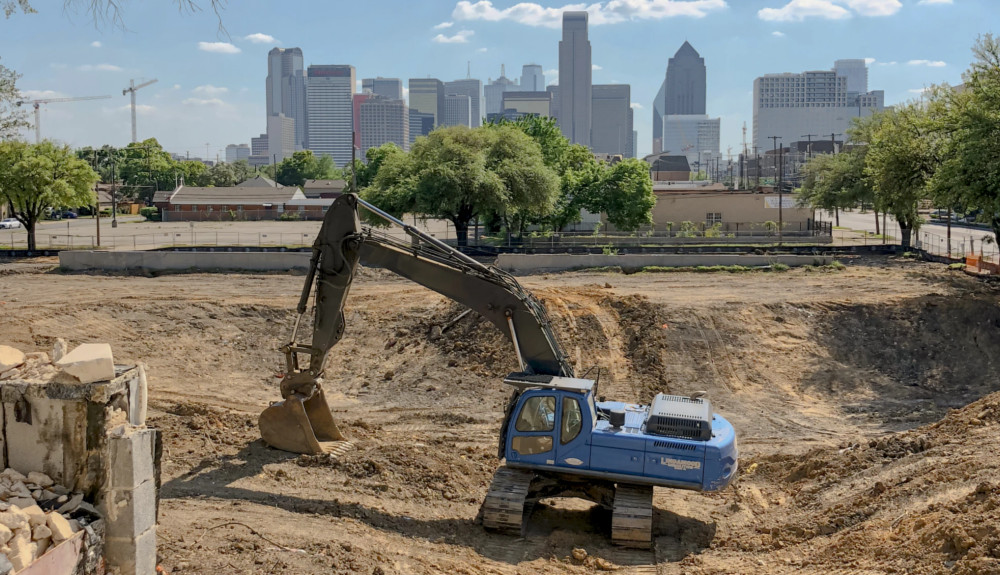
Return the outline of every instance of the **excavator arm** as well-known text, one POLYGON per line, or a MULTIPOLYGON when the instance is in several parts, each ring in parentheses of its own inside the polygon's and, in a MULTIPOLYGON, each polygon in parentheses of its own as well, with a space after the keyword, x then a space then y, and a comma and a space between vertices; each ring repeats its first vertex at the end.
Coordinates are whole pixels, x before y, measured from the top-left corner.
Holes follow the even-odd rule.
POLYGON ((260 419, 261 434, 267 443, 278 448, 301 453, 322 453, 325 442, 344 439, 330 413, 320 381, 327 356, 343 335, 345 328, 344 307, 358 263, 390 270, 474 310, 497 326, 512 343, 523 373, 572 377, 572 368, 561 351, 543 306, 510 275, 492 266, 485 265, 350 194, 338 197, 327 213, 313 248, 310 266, 297 309, 300 315, 291 342, 282 348, 286 356, 287 370, 281 385, 282 401, 266 409, 260 419), (361 226, 358 212, 359 206, 401 228, 409 241, 361 226), (296 344, 299 325, 315 286, 315 309, 311 343, 307 345, 296 344), (299 367, 298 354, 309 355, 308 367, 299 367))

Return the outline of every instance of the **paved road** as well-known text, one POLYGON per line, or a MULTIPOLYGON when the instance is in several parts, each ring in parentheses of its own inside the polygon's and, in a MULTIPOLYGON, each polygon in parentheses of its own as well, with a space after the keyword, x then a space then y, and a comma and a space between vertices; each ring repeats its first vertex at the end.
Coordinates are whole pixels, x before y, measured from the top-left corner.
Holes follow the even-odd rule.
MULTIPOLYGON (((952 253, 965 253, 974 248, 977 254, 981 247, 981 243, 984 237, 993 238, 993 233, 989 230, 983 229, 952 226, 951 234, 952 242, 952 253)), ((935 224, 923 224, 914 240, 919 239, 924 247, 936 253, 947 253, 947 225, 935 224)), ((875 232, 874 212, 861 213, 857 211, 842 211, 840 215, 840 226, 854 230, 861 230, 871 232, 875 232)), ((892 216, 888 216, 886 221, 891 243, 897 243, 901 237, 898 224, 892 216)), ((984 253, 997 253, 997 245, 988 243, 984 248, 984 253)), ((817 217, 826 221, 834 221, 833 214, 823 213, 817 217)))

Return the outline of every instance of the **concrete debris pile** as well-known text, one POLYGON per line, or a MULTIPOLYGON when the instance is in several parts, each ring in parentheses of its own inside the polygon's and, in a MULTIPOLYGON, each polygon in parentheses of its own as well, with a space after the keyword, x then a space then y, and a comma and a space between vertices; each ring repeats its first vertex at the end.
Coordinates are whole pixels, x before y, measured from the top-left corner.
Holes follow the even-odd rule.
POLYGON ((48 551, 69 539, 87 525, 96 514, 96 509, 83 501, 83 493, 74 493, 62 486, 55 484, 49 476, 38 472, 31 472, 26 475, 8 467, 0 475, 0 575, 5 575, 23 570, 48 551))
POLYGON ((58 339, 53 348, 52 356, 45 352, 35 352, 26 354, 15 348, 0 344, 0 381, 16 379, 28 383, 43 383, 54 382, 68 384, 76 383, 85 384, 109 380, 115 378, 115 370, 111 346, 105 343, 82 344, 67 353, 67 346, 64 340, 58 339))

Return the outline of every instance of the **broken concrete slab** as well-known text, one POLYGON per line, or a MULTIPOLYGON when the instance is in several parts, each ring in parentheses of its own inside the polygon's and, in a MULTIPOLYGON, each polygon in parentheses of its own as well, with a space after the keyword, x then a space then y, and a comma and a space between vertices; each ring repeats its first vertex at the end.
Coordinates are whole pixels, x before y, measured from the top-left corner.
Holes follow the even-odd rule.
POLYGON ((22 365, 25 361, 25 354, 19 350, 10 346, 4 345, 0 345, 0 373, 8 371, 22 365))
POLYGON ((28 473, 27 478, 27 483, 32 483, 40 487, 49 487, 53 485, 54 481, 47 475, 43 473, 33 471, 28 473))
POLYGON ((111 346, 105 343, 93 343, 89 344, 82 344, 62 357, 55 365, 60 368, 66 373, 74 377, 81 383, 91 383, 113 379, 115 375, 113 356, 111 346))
POLYGON ((66 341, 61 338, 57 338, 52 351, 52 362, 57 362, 63 358, 67 354, 68 350, 68 346, 66 341))
POLYGON ((45 524, 47 520, 47 517, 44 511, 37 505, 32 505, 21 510, 25 514, 27 515, 29 525, 33 528, 39 525, 45 524))
POLYGON ((75 532, 68 520, 59 513, 48 513, 46 525, 49 529, 53 540, 58 542, 64 540, 69 539, 75 532))

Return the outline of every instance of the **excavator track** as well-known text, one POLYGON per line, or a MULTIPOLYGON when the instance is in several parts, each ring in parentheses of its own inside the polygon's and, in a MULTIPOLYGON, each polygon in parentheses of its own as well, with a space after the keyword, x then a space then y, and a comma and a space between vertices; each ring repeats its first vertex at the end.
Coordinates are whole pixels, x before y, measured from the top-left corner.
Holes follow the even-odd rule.
POLYGON ((525 521, 530 512, 530 505, 526 508, 531 483, 535 473, 502 467, 495 474, 481 509, 483 526, 488 529, 518 536, 522 535, 525 521))
POLYGON ((618 484, 615 493, 612 520, 612 543, 620 546, 633 548, 650 549, 652 544, 653 486, 618 484))

